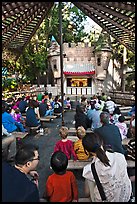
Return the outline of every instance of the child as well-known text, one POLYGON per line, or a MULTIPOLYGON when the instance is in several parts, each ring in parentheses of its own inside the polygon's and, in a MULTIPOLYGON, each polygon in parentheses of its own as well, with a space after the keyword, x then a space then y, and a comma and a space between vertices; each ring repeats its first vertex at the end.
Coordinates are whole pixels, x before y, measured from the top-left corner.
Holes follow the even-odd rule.
POLYGON ((76 131, 76 134, 79 139, 79 140, 74 143, 74 149, 78 158, 78 160, 85 160, 89 158, 89 154, 87 151, 86 153, 82 144, 82 139, 86 134, 86 132, 83 126, 79 126, 76 131))
POLYGON ((67 139, 68 133, 68 128, 63 126, 62 126, 59 131, 60 135, 62 139, 56 143, 55 147, 54 148, 54 152, 59 151, 61 151, 65 153, 68 159, 71 159, 71 155, 72 155, 74 160, 77 160, 77 158, 76 154, 74 150, 73 143, 72 141, 67 139))
POLYGON ((66 105, 68 109, 71 109, 71 105, 70 98, 68 96, 66 100, 66 105))
POLYGON ((27 130, 23 127, 25 126, 25 121, 20 112, 20 109, 18 108, 16 108, 14 113, 13 118, 15 119, 16 123, 15 123, 17 127, 18 127, 21 132, 25 132, 27 130))
POLYGON ((76 181, 76 179, 72 171, 67 171, 68 159, 66 155, 62 152, 61 151, 57 151, 52 155, 50 164, 54 172, 53 174, 49 176, 46 183, 46 188, 43 197, 47 199, 47 201, 52 202, 78 202, 78 187, 76 181))
POLYGON ((125 117, 123 116, 119 116, 118 121, 115 125, 119 128, 121 135, 122 140, 126 138, 127 138, 127 130, 128 132, 127 124, 123 121, 125 121, 125 117))

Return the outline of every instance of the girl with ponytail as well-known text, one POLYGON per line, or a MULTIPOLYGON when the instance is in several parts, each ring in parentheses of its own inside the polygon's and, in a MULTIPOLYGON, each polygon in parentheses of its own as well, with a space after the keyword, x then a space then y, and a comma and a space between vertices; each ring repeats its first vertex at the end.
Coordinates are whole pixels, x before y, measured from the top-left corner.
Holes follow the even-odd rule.
POLYGON ((91 163, 95 162, 95 168, 98 175, 100 181, 103 187, 108 202, 128 202, 132 191, 131 182, 128 176, 127 171, 127 163, 125 157, 122 153, 114 152, 109 148, 103 147, 103 141, 99 136, 94 133, 89 134, 85 135, 82 140, 82 144, 85 150, 85 152, 87 152, 93 156, 93 158, 92 162, 86 165, 83 169, 83 174, 82 174, 85 179, 85 184, 84 188, 85 192, 85 197, 90 197, 91 201, 94 202, 102 202, 95 180, 92 173, 91 167, 91 163))

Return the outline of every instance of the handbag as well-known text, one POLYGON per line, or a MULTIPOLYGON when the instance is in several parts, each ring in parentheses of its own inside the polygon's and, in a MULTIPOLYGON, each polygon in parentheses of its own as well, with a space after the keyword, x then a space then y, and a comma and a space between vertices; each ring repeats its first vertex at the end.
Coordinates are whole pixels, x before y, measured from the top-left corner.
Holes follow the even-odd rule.
POLYGON ((98 176, 96 171, 95 164, 96 163, 92 163, 91 165, 91 169, 96 183, 98 189, 102 200, 104 202, 108 202, 106 198, 106 197, 102 184, 101 184, 98 176))

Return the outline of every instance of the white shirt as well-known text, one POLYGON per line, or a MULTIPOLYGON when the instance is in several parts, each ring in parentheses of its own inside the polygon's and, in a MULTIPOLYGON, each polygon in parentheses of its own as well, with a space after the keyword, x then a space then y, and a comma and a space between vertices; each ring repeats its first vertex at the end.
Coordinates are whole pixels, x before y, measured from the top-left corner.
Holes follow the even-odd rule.
MULTIPOLYGON (((128 202, 129 198, 130 200, 131 190, 132 192, 131 182, 128 176, 127 171, 127 163, 124 155, 116 152, 112 153, 106 151, 106 154, 110 162, 109 162, 111 166, 107 166, 107 167, 97 158, 93 158, 95 159, 91 162, 95 162, 95 166, 98 176, 103 187, 106 195, 108 203, 109 202, 128 202)), ((83 174, 82 176, 88 180, 89 188, 90 188, 90 183, 92 183, 91 186, 93 186, 93 182, 95 183, 91 168, 91 163, 87 165, 86 165, 83 170, 83 174)), ((98 190, 97 186, 95 185, 94 189, 90 190, 90 196, 92 191, 92 194, 94 190, 94 201, 91 195, 91 200, 94 202, 100 202, 102 201, 98 190)))
POLYGON ((128 130, 127 125, 125 122, 117 122, 115 125, 119 128, 121 135, 122 140, 126 138, 127 138, 127 134, 128 130))
POLYGON ((109 100, 105 102, 106 104, 107 109, 108 109, 110 114, 113 114, 113 112, 115 108, 115 103, 112 101, 109 100))

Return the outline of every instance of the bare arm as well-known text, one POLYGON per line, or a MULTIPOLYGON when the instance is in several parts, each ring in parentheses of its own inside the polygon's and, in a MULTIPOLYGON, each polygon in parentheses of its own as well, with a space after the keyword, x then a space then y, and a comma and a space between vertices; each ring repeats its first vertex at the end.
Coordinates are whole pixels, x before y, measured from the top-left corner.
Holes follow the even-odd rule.
POLYGON ((90 197, 91 201, 94 201, 94 193, 95 183, 94 182, 87 179, 85 179, 84 188, 85 197, 90 197))

